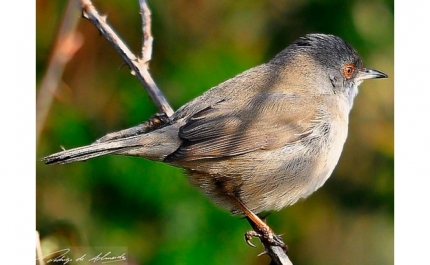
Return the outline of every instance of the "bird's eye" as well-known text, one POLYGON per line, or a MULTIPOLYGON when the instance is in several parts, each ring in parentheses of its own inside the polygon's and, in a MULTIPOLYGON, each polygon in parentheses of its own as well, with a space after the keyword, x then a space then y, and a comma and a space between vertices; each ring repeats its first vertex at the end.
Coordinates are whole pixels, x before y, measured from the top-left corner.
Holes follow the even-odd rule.
POLYGON ((353 75, 355 67, 354 64, 346 64, 343 68, 343 75, 344 75, 346 79, 350 79, 353 75))

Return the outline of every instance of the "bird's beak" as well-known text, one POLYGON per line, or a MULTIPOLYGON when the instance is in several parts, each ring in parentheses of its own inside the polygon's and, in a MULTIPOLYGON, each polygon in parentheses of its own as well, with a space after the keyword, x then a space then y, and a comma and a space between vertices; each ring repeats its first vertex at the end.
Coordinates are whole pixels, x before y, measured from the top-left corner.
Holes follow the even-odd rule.
POLYGON ((388 76, 388 75, 380 71, 371 69, 362 68, 358 73, 356 77, 359 80, 371 79, 382 78, 387 78, 388 76))

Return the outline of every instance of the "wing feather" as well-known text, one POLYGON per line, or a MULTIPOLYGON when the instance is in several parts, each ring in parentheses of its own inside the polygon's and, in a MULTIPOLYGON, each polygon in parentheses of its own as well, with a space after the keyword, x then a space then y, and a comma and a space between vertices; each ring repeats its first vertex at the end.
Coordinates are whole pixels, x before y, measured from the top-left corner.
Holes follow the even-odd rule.
POLYGON ((281 147, 305 137, 312 133, 313 122, 317 114, 314 107, 303 108, 304 100, 291 95, 266 91, 255 95, 241 104, 233 100, 223 99, 191 116, 179 131, 179 137, 184 140, 183 144, 173 153, 166 158, 165 162, 180 161, 190 161, 202 159, 213 159, 234 156, 262 149, 272 149, 281 147))

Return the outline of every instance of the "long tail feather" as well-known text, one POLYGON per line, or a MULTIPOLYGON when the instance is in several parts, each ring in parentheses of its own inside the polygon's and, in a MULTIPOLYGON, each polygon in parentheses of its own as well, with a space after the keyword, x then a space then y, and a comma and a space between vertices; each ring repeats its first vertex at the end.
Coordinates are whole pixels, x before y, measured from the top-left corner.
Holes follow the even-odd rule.
POLYGON ((47 164, 64 164, 79 161, 83 161, 92 158, 108 154, 119 152, 123 152, 129 149, 139 146, 135 141, 134 142, 121 140, 120 141, 116 141, 101 143, 96 143, 89 145, 85 146, 62 151, 48 156, 40 159, 47 164))

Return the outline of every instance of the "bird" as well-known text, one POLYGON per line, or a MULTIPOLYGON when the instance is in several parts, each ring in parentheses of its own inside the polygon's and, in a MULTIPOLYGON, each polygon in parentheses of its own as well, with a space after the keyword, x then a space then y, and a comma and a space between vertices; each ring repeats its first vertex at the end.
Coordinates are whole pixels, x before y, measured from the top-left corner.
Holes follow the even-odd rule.
POLYGON ((366 79, 387 78, 387 74, 374 69, 364 68, 362 60, 354 48, 341 38, 330 34, 312 33, 299 38, 267 62, 243 72, 214 87, 182 106, 169 117, 158 113, 149 120, 137 126, 118 132, 108 134, 90 145, 62 151, 42 158, 46 164, 64 164, 109 154, 141 157, 175 166, 184 169, 190 183, 201 191, 216 204, 236 215, 245 216, 259 233, 247 233, 245 237, 249 245, 251 236, 260 236, 276 243, 280 241, 259 214, 269 211, 278 211, 309 196, 323 185, 332 173, 339 160, 348 132, 349 115, 360 84, 366 79))

